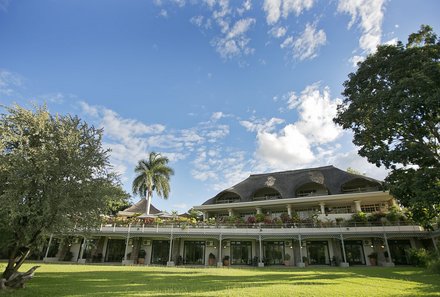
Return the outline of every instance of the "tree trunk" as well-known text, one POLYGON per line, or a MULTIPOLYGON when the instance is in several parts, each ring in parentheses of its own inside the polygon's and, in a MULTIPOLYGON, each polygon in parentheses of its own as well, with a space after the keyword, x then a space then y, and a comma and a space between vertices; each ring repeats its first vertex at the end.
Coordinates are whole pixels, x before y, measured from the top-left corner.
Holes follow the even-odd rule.
POLYGON ((24 288, 25 286, 25 282, 33 278, 35 270, 41 266, 34 266, 26 272, 22 273, 20 272, 16 272, 11 275, 8 279, 1 279, 0 282, 0 289, 6 289, 7 287, 12 288, 24 288))
POLYGON ((146 214, 149 215, 150 213, 151 197, 153 196, 149 193, 148 193, 146 198, 147 202, 146 209, 146 214))

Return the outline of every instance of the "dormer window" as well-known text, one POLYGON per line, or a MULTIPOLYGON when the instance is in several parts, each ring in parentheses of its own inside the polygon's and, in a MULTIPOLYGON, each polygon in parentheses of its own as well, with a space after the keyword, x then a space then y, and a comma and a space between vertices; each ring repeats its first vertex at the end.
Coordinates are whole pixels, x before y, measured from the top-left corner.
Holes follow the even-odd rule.
POLYGON ((302 197, 317 196, 328 195, 329 193, 326 187, 321 184, 315 183, 308 183, 301 186, 296 190, 295 195, 297 197, 302 197))

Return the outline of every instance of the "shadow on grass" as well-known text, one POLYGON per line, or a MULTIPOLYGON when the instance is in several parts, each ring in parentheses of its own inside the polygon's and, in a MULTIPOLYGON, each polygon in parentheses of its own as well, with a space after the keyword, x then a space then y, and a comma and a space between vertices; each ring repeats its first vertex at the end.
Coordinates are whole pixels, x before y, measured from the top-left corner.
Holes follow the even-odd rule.
MULTIPOLYGON (((383 268, 317 269, 245 269, 182 269, 174 270, 167 268, 144 269, 140 268, 133 271, 127 271, 122 268, 111 271, 99 270, 99 267, 83 268, 84 271, 60 272, 39 272, 26 289, 17 291, 6 295, 11 296, 58 296, 62 297, 85 296, 141 296, 145 295, 170 297, 175 296, 214 296, 225 290, 265 288, 278 285, 300 287, 324 286, 329 288, 329 293, 332 285, 340 286, 346 283, 354 282, 367 278, 378 278, 402 281, 410 281, 420 283, 417 290, 427 296, 440 292, 439 276, 429 275, 418 269, 402 270, 397 268, 387 269, 383 268)), ((368 286, 374 286, 374 282, 370 282, 368 286)), ((409 291, 407 296, 415 296, 409 291)))

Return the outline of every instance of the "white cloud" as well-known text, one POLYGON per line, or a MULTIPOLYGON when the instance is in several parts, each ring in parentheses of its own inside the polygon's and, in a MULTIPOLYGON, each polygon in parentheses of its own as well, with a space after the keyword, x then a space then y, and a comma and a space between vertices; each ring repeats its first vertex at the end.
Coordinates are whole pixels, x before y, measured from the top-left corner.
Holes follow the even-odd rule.
POLYGON ((365 59, 365 57, 363 56, 356 55, 352 57, 349 60, 352 64, 353 67, 357 67, 357 65, 359 62, 363 62, 365 59))
POLYGON ((159 13, 159 16, 165 18, 169 17, 168 16, 168 14, 167 10, 163 9, 161 9, 159 13))
POLYGON ((283 170, 300 167, 311 164, 324 156, 333 154, 327 145, 338 139, 342 134, 342 129, 334 124, 332 120, 336 113, 337 104, 340 103, 340 99, 331 99, 330 95, 330 91, 328 87, 320 88, 319 82, 306 87, 298 97, 293 91, 282 97, 287 104, 289 110, 297 109, 298 115, 298 121, 288 124, 277 131, 276 126, 284 123, 284 120, 275 118, 268 120, 260 120, 242 121, 239 123, 249 131, 256 132, 257 147, 255 154, 256 159, 261 163, 263 170, 265 165, 267 169, 283 170))
POLYGON ((287 33, 287 29, 285 27, 279 26, 281 27, 274 27, 268 32, 274 37, 279 38, 283 37, 287 33))
POLYGON ((283 119, 277 118, 272 118, 268 121, 264 119, 260 120, 253 119, 250 121, 240 121, 240 124, 248 130, 248 131, 253 132, 269 132, 273 131, 276 127, 276 126, 281 124, 285 122, 283 119))
POLYGON ((387 45, 397 45, 398 41, 398 38, 392 38, 392 39, 385 42, 384 44, 387 45))
POLYGON ((248 46, 250 39, 246 35, 246 33, 256 21, 253 18, 239 19, 231 28, 227 22, 222 19, 218 19, 218 22, 222 28, 223 36, 221 37, 214 38, 211 43, 216 49, 216 51, 220 54, 222 58, 227 59, 243 55, 248 55, 254 52, 254 49, 248 46))
POLYGON ((0 10, 4 11, 6 12, 10 3, 10 0, 0 0, 0 10))
POLYGON ((288 17, 290 13, 295 13, 296 16, 299 16, 302 12, 302 11, 311 9, 313 6, 313 0, 283 0, 282 10, 282 14, 284 18, 288 17))
POLYGON ((316 24, 312 24, 308 23, 304 31, 299 37, 295 39, 291 36, 287 37, 281 45, 281 48, 285 48, 291 50, 294 58, 301 60, 312 59, 317 56, 317 52, 320 47, 326 44, 326 35, 324 31, 316 29, 316 24))
POLYGON ((23 78, 19 75, 6 70, 0 69, 0 94, 4 94, 5 95, 10 96, 17 92, 15 90, 23 85, 23 78))
POLYGON ((358 21, 362 34, 359 40, 359 47, 368 54, 374 52, 381 41, 381 36, 382 32, 381 28, 383 20, 384 0, 340 0, 338 6, 338 12, 351 14, 351 20, 348 26, 349 28, 358 21))
POLYGON ((281 0, 265 0, 263 6, 263 8, 266 13, 266 20, 269 25, 275 24, 279 19, 281 15, 281 0))
POLYGON ((224 112, 214 112, 211 116, 211 120, 214 121, 216 121, 220 119, 225 116, 223 113, 224 112))
POLYGON ((343 102, 339 99, 331 100, 330 95, 330 91, 328 87, 323 88, 322 92, 320 92, 318 83, 308 86, 301 92, 300 101, 301 102, 298 108, 298 111, 300 115, 300 121, 297 123, 298 127, 302 134, 306 135, 311 143, 319 143, 317 144, 327 143, 333 141, 341 135, 342 129, 333 122, 333 119, 336 115, 337 105, 343 102))
POLYGON ((309 141, 305 135, 301 133, 296 125, 290 124, 286 126, 278 133, 259 132, 257 135, 258 143, 258 147, 256 153, 257 157, 273 168, 283 169, 294 168, 314 161, 314 156, 309 141))

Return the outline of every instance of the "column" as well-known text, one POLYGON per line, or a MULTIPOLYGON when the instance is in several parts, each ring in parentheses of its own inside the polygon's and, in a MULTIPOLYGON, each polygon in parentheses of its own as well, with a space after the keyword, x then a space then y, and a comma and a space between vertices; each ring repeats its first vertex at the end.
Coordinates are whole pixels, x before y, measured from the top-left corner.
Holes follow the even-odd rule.
POLYGON ((45 255, 45 257, 43 259, 44 262, 48 260, 47 257, 48 259, 48 255, 51 244, 53 238, 53 234, 51 234, 49 240, 45 255))
POLYGON ((260 254, 259 260, 258 267, 264 267, 264 263, 262 262, 263 258, 262 242, 262 239, 260 234, 259 236, 259 256, 260 254))
POLYGON ((389 266, 393 267, 394 265, 394 263, 392 261, 391 255, 387 239, 386 233, 384 233, 384 238, 386 250, 388 254, 388 259, 390 260, 385 260, 388 262, 384 263, 384 266, 389 266))
POLYGON ((434 248, 437 253, 439 252, 436 242, 436 240, 433 236, 432 239, 432 240, 434 248))
POLYGON ((288 204, 287 207, 287 212, 290 218, 291 216, 292 218, 292 209, 290 204, 288 204))
POLYGON ((207 211, 206 211, 204 212, 203 213, 203 219, 204 221, 209 219, 209 215, 207 211))
POLYGON ((173 262, 172 259, 172 254, 173 238, 173 223, 171 226, 170 241, 169 254, 169 258, 167 264, 167 266, 175 266, 174 260, 173 262))
POLYGON ((218 254, 218 258, 217 267, 221 267, 223 266, 222 257, 222 248, 223 250, 222 241, 222 234, 220 234, 219 237, 219 243, 218 254))
POLYGON ((234 209, 228 209, 228 212, 230 217, 234 215, 233 210, 234 209))
POLYGON ((343 235, 341 232, 340 237, 342 247, 343 257, 344 262, 339 264, 342 267, 349 267, 349 263, 347 263, 346 255, 345 246, 343 235))
POLYGON ((256 214, 261 214, 262 212, 262 211, 261 207, 257 207, 256 210, 256 214))
POLYGON ((298 264, 298 267, 303 268, 305 267, 305 263, 303 261, 303 255, 302 251, 303 253, 302 238, 300 233, 298 236, 299 244, 299 246, 300 260, 298 264))
POLYGON ((321 213, 321 214, 325 215, 325 204, 326 203, 322 202, 320 204, 319 202, 321 213))
POLYGON ((356 200, 355 202, 354 200, 355 206, 355 211, 357 212, 361 212, 361 203, 360 205, 361 201, 360 200, 356 200))
POLYGON ((83 242, 80 253, 79 258, 77 262, 83 264, 86 262, 86 259, 83 259, 83 255, 87 245, 87 240, 84 236, 83 242))

